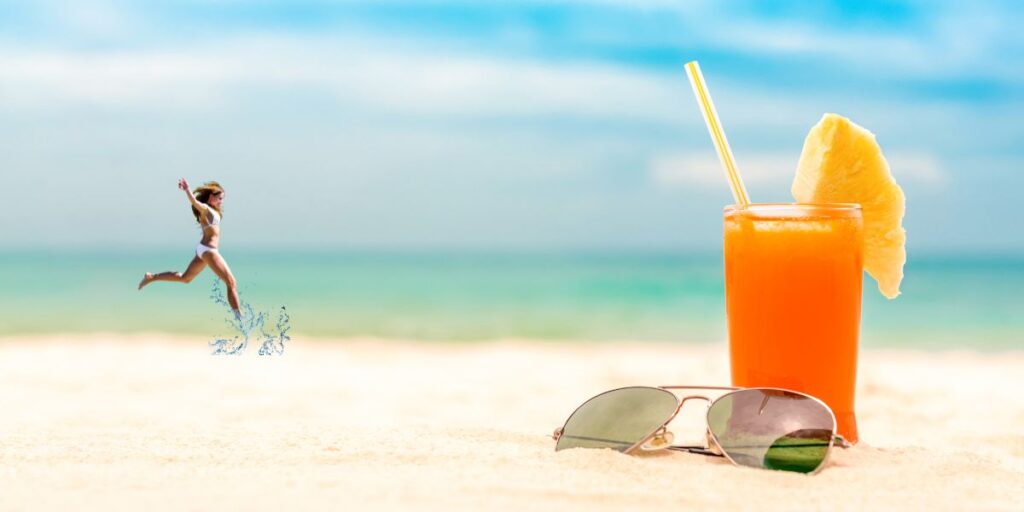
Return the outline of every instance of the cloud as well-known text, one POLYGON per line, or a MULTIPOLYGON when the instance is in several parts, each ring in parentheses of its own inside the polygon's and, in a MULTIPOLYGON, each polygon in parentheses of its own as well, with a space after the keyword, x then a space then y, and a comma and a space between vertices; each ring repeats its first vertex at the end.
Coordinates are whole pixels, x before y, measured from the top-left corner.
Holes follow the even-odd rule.
POLYGON ((170 53, 126 52, 86 53, 25 51, 16 51, 6 48, 0 50, 0 80, 4 85, 4 94, 0 99, 0 107, 11 110, 56 109, 79 105, 164 107, 206 107, 219 98, 217 89, 231 76, 222 62, 208 57, 170 53))
POLYGON ((351 106, 411 114, 535 116, 540 115, 570 115, 677 123, 679 115, 664 108, 688 99, 679 92, 683 77, 654 72, 626 72, 619 66, 600 64, 554 64, 528 60, 500 59, 382 47, 368 40, 271 38, 262 37, 230 40, 168 50, 53 51, 0 48, 0 78, 5 94, 0 97, 0 107, 17 110, 87 105, 134 108, 183 108, 206 109, 230 103, 236 91, 281 91, 326 93, 351 106))
POLYGON ((952 176, 939 157, 927 152, 900 151, 886 156, 895 179, 923 185, 932 188, 942 188, 952 180, 952 176))
MULTIPOLYGON (((293 37, 251 36, 156 48, 89 50, 59 50, 0 46, 0 111, 17 112, 60 111, 84 106, 133 111, 207 112, 230 107, 248 108, 261 102, 289 104, 301 99, 328 101, 351 112, 372 112, 385 115, 457 118, 570 119, 658 125, 681 131, 685 127, 701 129, 702 122, 682 70, 667 72, 600 62, 560 62, 408 47, 401 43, 364 37, 293 37)), ((1001 107, 986 110, 955 104, 940 105, 908 101, 894 106, 881 97, 876 100, 839 98, 827 89, 791 93, 762 89, 755 84, 717 81, 711 84, 719 111, 730 133, 786 129, 795 134, 807 129, 823 112, 841 106, 841 112, 851 113, 881 134, 894 125, 900 132, 921 133, 918 126, 964 126, 976 117, 997 124, 1018 118, 1014 112, 1001 107)))
POLYGON ((132 6, 122 1, 114 1, 108 0, 102 1, 90 0, 88 1, 70 1, 48 6, 44 3, 40 6, 50 19, 64 31, 69 31, 85 37, 104 37, 114 34, 122 35, 131 34, 137 34, 139 29, 145 22, 132 6))
MULTIPOLYGON (((786 198, 805 132, 828 110, 846 115, 877 134, 899 182, 938 192, 914 197, 920 220, 949 217, 951 202, 975 200, 979 190, 1008 197, 1018 181, 1021 102, 1005 95, 972 103, 964 96, 918 95, 905 84, 940 77, 1017 77, 1019 39, 1008 38, 1005 21, 963 15, 964 29, 942 8, 905 29, 817 24, 807 16, 783 22, 748 13, 726 20, 716 17, 715 3, 675 9, 670 2, 582 1, 587 10, 546 10, 534 17, 518 3, 505 3, 487 27, 467 27, 428 17, 404 20, 406 31, 382 23, 379 13, 308 27, 252 15, 242 3, 207 21, 205 8, 136 7, 114 19, 79 10, 29 30, 0 36, 0 147, 12 180, 30 187, 44 174, 55 186, 13 199, 12 211, 29 211, 41 199, 57 205, 33 221, 49 229, 24 233, 16 223, 6 226, 16 240, 98 240, 94 233, 65 227, 66 218, 105 220, 112 215, 88 198, 106 193, 106 184, 125 180, 141 191, 137 203, 153 223, 174 227, 182 219, 149 204, 180 172, 233 182, 234 197, 263 198, 246 206, 236 202, 237 240, 255 243, 284 229, 301 242, 403 243, 518 240, 527 246, 578 235, 579 243, 635 244, 657 232, 634 228, 675 219, 670 232, 699 233, 681 221, 729 193, 682 69, 671 60, 705 51, 705 72, 749 189, 761 200, 786 198), (766 69, 803 73, 814 83, 790 83, 766 75, 766 69), (296 210, 314 221, 297 227, 266 203, 296 210), (500 35, 518 28, 534 37, 523 45, 500 35), (281 191, 277 181, 284 177, 315 186, 281 191), (685 194, 685 187, 719 190, 719 194, 685 194), (593 219, 602 219, 603 232, 592 231, 593 219), (660 11, 633 16, 627 9, 660 11), (550 11, 557 24, 539 20, 550 11), (1006 163, 988 165, 979 155, 1006 163), (970 169, 971 177, 950 173, 970 169)), ((1013 217, 1002 198, 986 213, 997 224, 1013 217)), ((951 233, 970 231, 951 228, 931 238, 940 246, 951 233)), ((494 9, 467 2, 465 9, 494 9)), ((128 233, 109 231, 110 241, 128 233)))
MULTIPOLYGON (((656 183, 666 186, 695 186, 703 188, 711 187, 720 188, 728 184, 722 164, 714 154, 688 154, 666 155, 655 158, 651 164, 651 176, 656 183)), ((752 154, 742 161, 738 160, 737 165, 745 185, 768 184, 776 184, 792 178, 798 155, 786 155, 771 153, 752 154)))
MULTIPOLYGON (((728 183, 721 163, 714 154, 686 154, 663 155, 651 160, 649 175, 656 184, 667 187, 723 188, 728 183)), ((927 152, 911 151, 895 151, 885 155, 897 182, 917 184, 932 188, 941 188, 950 182, 951 176, 936 156, 927 152)), ((799 155, 768 152, 747 154, 743 159, 737 159, 737 165, 745 185, 765 185, 775 187, 788 187, 793 178, 799 155)))
POLYGON ((294 11, 336 28, 332 33, 348 33, 354 24, 374 32, 374 39, 385 42, 403 38, 442 41, 473 51, 485 47, 502 51, 502 33, 535 33, 544 35, 533 48, 534 56, 563 55, 616 41, 605 59, 620 60, 622 49, 653 44, 655 48, 692 54, 712 50, 728 54, 778 58, 809 57, 804 65, 831 64, 869 72, 876 78, 993 78, 1019 84, 1024 78, 1018 55, 1024 50, 1017 28, 1022 20, 1018 11, 1009 6, 956 2, 914 2, 900 7, 906 14, 891 23, 851 23, 845 15, 821 16, 830 11, 852 11, 863 21, 866 16, 887 17, 874 6, 836 8, 827 4, 789 10, 784 17, 761 8, 722 2, 657 0, 547 0, 476 2, 465 0, 432 1, 389 0, 358 8, 359 2, 302 2, 298 8, 286 2, 216 2, 214 22, 208 18, 212 8, 202 3, 173 6, 116 0, 91 0, 86 3, 44 0, 35 4, 27 23, 40 22, 44 31, 58 29, 56 36, 90 40, 94 37, 151 42, 181 43, 183 32, 214 38, 266 31, 300 36, 303 26, 291 24, 294 11), (403 36, 383 22, 407 6, 418 11, 437 7, 445 21, 452 11, 483 14, 494 21, 491 30, 453 26, 431 15, 407 22, 414 32, 403 36), (548 24, 563 17, 581 22, 548 24), (665 21, 651 23, 652 10, 665 21))

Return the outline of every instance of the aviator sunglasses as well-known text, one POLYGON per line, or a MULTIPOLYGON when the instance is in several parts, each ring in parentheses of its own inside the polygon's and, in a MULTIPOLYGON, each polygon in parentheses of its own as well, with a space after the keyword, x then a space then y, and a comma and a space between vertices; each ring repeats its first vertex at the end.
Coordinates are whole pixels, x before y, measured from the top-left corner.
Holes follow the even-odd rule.
POLYGON ((578 407, 552 436, 556 441, 555 451, 572 448, 610 448, 627 454, 638 450, 646 452, 667 449, 723 457, 739 466, 807 473, 814 473, 822 468, 833 446, 848 448, 850 444, 836 433, 835 415, 824 402, 812 396, 789 390, 773 388, 747 388, 700 386, 675 386, 645 387, 637 386, 616 389, 594 396, 578 407), (708 403, 706 418, 707 428, 705 446, 680 446, 672 444, 674 436, 666 427, 689 400, 702 400, 708 403), (728 392, 715 399, 689 391, 681 398, 669 390, 715 390, 728 392))

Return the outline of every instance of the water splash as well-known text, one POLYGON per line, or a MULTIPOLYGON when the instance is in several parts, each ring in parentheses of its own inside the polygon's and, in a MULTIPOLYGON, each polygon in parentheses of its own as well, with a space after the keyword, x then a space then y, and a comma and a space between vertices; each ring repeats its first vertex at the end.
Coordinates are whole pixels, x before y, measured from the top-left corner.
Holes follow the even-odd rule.
POLYGON ((284 350, 285 343, 291 339, 287 334, 290 329, 290 318, 284 306, 282 306, 279 311, 277 325, 276 323, 277 335, 272 335, 267 333, 261 328, 262 343, 258 352, 260 356, 273 355, 282 355, 284 350))
POLYGON ((251 340, 258 340, 260 344, 259 355, 264 356, 283 354, 285 343, 292 339, 287 334, 290 329, 290 318, 284 306, 280 308, 276 325, 276 334, 268 333, 264 327, 269 314, 265 312, 256 312, 250 304, 242 301, 240 305, 241 315, 236 314, 228 302, 220 279, 216 279, 211 290, 210 298, 217 304, 224 306, 229 311, 225 322, 236 334, 229 338, 216 338, 209 343, 213 355, 241 355, 251 340))

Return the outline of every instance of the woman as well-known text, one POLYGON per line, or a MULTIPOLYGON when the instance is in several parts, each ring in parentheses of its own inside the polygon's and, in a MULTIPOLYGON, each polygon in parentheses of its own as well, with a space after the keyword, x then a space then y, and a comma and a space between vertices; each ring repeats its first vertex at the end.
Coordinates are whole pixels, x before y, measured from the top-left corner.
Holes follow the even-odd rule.
POLYGON ((165 281, 189 283, 208 265, 227 286, 227 299, 237 318, 241 318, 236 282, 226 262, 217 249, 219 243, 220 227, 224 189, 216 182, 206 182, 192 193, 186 180, 181 177, 177 187, 185 192, 191 205, 193 213, 202 230, 202 238, 196 249, 196 254, 184 272, 169 271, 156 274, 146 273, 138 286, 139 290, 154 281, 165 281))

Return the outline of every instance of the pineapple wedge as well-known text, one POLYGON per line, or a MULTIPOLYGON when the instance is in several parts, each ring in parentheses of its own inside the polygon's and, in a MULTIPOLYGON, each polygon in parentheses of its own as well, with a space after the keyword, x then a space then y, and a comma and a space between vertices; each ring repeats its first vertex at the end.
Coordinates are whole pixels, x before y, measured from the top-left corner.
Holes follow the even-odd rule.
POLYGON ((793 196, 798 203, 857 203, 861 205, 864 224, 864 269, 875 279, 882 294, 891 300, 898 296, 906 258, 905 245, 905 231, 901 224, 905 211, 905 195, 891 175, 889 167, 873 134, 842 116, 828 112, 810 131, 806 137, 791 190, 793 196))

